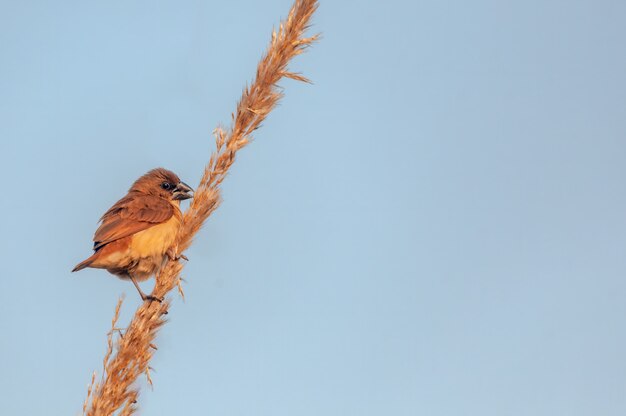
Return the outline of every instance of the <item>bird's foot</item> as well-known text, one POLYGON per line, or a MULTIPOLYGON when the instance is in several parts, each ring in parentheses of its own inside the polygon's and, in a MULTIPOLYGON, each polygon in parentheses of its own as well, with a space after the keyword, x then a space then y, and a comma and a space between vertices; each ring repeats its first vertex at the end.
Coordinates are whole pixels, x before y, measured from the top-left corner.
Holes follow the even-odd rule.
POLYGON ((167 251, 167 255, 171 261, 178 261, 181 259, 188 261, 188 257, 183 254, 176 254, 174 250, 172 249, 171 249, 167 251))
POLYGON ((161 303, 163 302, 163 298, 160 298, 156 296, 150 295, 146 295, 142 293, 141 296, 143 301, 151 301, 149 302, 156 301, 161 303))

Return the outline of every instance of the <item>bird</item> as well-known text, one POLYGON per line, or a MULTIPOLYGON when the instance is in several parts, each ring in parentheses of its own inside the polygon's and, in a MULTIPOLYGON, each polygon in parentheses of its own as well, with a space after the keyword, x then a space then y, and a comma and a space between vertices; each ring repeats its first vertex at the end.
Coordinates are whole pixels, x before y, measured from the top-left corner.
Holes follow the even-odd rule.
POLYGON ((158 272, 168 258, 173 260, 188 259, 183 255, 177 255, 174 245, 182 220, 180 202, 193 197, 193 189, 182 181, 175 173, 163 168, 157 168, 149 171, 134 182, 126 195, 105 212, 93 237, 93 255, 76 265, 71 272, 76 272, 86 268, 106 269, 110 273, 122 279, 130 280, 137 289, 143 301, 162 301, 162 299, 144 293, 136 282, 146 280, 158 272))

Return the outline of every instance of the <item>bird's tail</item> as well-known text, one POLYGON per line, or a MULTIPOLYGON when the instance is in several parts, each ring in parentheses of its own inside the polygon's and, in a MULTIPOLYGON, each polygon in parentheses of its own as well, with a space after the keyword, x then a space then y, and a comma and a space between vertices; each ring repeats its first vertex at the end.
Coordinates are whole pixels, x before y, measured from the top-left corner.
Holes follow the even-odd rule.
POLYGON ((95 260, 93 255, 87 259, 76 265, 72 271, 72 272, 76 272, 81 270, 85 268, 90 266, 93 262, 95 260))

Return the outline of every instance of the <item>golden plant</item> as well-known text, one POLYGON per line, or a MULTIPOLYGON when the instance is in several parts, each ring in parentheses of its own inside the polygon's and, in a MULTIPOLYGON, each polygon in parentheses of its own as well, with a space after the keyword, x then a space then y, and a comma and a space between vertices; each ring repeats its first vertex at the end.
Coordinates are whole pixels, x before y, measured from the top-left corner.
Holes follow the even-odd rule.
MULTIPOLYGON (((250 142, 255 131, 282 97, 282 93, 277 84, 283 77, 308 82, 302 75, 287 71, 287 66, 291 59, 300 54, 316 40, 318 36, 304 37, 304 32, 308 29, 311 18, 318 6, 317 0, 295 0, 288 16, 272 34, 271 41, 267 50, 258 65, 255 78, 250 86, 246 87, 232 117, 232 123, 228 131, 218 127, 215 131, 216 148, 205 169, 190 207, 184 214, 182 224, 177 237, 175 251, 180 254, 187 249, 207 218, 216 210, 220 203, 220 186, 235 160, 236 153, 250 142)), ((104 372, 99 382, 93 374, 83 408, 83 414, 90 416, 108 416, 113 414, 130 415, 136 411, 139 392, 136 379, 144 373, 151 384, 149 364, 155 349, 155 340, 158 330, 165 322, 164 316, 168 313, 171 300, 165 296, 176 287, 183 296, 180 276, 183 266, 180 261, 168 260, 158 274, 152 295, 165 300, 161 302, 146 302, 139 307, 124 333, 117 326, 122 299, 118 301, 108 338, 108 348, 103 362, 104 372), (115 333, 119 333, 119 338, 114 342, 115 333)))

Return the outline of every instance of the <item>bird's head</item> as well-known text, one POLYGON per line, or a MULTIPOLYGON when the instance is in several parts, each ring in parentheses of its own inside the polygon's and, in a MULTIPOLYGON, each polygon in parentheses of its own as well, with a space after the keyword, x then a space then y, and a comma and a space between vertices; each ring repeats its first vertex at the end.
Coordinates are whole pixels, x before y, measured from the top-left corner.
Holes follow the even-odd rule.
POLYGON ((182 181, 176 174, 163 168, 157 168, 148 172, 137 180, 130 189, 129 192, 137 192, 160 197, 169 200, 178 201, 188 199, 194 196, 190 193, 194 190, 182 181))

